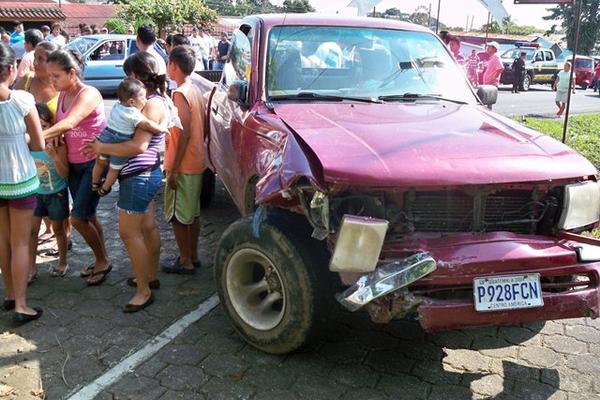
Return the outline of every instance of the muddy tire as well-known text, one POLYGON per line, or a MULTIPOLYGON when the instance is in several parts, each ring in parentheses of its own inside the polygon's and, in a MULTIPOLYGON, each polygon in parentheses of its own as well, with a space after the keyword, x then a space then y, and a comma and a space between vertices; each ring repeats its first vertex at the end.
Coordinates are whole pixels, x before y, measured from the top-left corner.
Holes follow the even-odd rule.
POLYGON ((323 243, 310 238, 310 231, 304 218, 279 210, 266 210, 261 207, 255 213, 242 218, 230 226, 222 236, 215 255, 214 271, 217 288, 222 306, 239 334, 251 345, 267 353, 282 354, 294 351, 317 336, 319 328, 323 326, 333 297, 329 284, 330 274, 328 270, 326 254, 323 243))
POLYGON ((581 90, 585 90, 584 91, 588 89, 588 85, 589 84, 585 83, 581 85, 580 86, 581 90))
POLYGON ((201 191, 200 200, 201 208, 208 208, 210 205, 214 196, 215 188, 215 174, 210 169, 206 169, 203 174, 201 191))

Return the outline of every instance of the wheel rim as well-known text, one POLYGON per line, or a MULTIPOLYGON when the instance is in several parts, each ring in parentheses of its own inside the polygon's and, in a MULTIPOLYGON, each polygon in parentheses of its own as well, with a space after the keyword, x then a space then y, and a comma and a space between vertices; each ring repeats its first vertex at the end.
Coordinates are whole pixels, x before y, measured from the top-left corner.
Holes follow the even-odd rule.
POLYGON ((269 258, 258 250, 247 248, 236 251, 231 257, 226 268, 225 277, 228 296, 234 309, 240 318, 248 325, 255 329, 264 331, 273 329, 280 323, 283 318, 286 305, 285 292, 279 273, 269 258))
POLYGON ((527 91, 529 88, 530 84, 530 80, 528 76, 527 75, 524 79, 523 86, 524 86, 524 90, 527 91))

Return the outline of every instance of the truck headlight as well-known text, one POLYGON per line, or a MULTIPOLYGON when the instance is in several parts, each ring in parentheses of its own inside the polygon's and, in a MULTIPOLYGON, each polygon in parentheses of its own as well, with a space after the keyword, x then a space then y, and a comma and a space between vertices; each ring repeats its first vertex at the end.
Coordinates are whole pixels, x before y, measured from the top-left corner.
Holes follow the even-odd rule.
POLYGON ((596 182, 584 182, 565 186, 565 192, 561 217, 558 224, 558 228, 562 230, 569 230, 587 226, 597 222, 600 218, 600 185, 596 182))
POLYGON ((349 215, 344 215, 339 233, 330 263, 330 270, 341 272, 368 272, 372 271, 376 268, 389 224, 387 220, 349 215))

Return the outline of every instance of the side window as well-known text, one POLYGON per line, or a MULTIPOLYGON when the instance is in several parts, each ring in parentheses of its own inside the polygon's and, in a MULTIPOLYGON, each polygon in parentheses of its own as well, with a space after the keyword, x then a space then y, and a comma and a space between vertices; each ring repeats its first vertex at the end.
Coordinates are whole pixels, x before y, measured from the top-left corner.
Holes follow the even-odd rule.
POLYGON ((554 59, 553 54, 551 52, 547 51, 545 51, 545 60, 548 61, 553 61, 554 59))
POLYGON ((105 41, 90 54, 90 59, 97 61, 124 60, 125 54, 126 42, 121 40, 114 40, 112 41, 105 41))
POLYGON ((235 30, 232 36, 231 44, 228 55, 228 60, 224 67, 223 78, 223 82, 227 87, 233 80, 243 80, 250 81, 251 57, 252 46, 251 45, 253 32, 248 25, 244 25, 239 29, 235 30))
POLYGON ((544 60, 543 55, 543 53, 541 52, 536 52, 534 59, 534 61, 542 61, 544 60))

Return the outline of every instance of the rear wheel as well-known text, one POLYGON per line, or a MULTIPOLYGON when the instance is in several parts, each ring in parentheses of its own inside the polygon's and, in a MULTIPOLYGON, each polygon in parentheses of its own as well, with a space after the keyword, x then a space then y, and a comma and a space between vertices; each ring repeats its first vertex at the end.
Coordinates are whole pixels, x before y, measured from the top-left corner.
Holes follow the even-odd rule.
POLYGON ((307 224, 304 218, 284 211, 259 208, 256 213, 247 216, 232 224, 222 236, 215 257, 215 278, 222 305, 238 333, 250 344, 265 352, 279 354, 294 351, 317 335, 319 326, 325 321, 331 299, 326 253, 322 242, 310 238, 310 230, 305 228, 307 224))
POLYGON ((528 91, 530 89, 531 81, 531 77, 529 74, 525 74, 524 78, 523 79, 522 86, 520 90, 524 91, 528 91))
POLYGON ((581 89, 585 91, 586 89, 587 91, 588 85, 587 83, 583 83, 581 86, 581 89))

